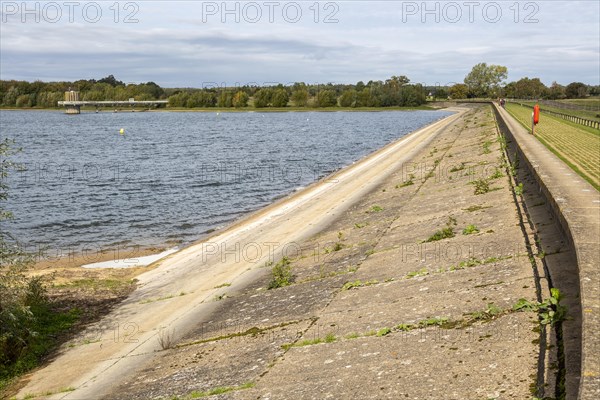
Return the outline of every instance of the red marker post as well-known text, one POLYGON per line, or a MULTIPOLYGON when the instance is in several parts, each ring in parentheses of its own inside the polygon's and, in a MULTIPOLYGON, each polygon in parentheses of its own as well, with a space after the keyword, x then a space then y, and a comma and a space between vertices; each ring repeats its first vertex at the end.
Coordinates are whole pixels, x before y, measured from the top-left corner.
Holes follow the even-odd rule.
POLYGON ((539 122, 540 108, 538 104, 536 104, 533 109, 532 116, 532 136, 534 133, 535 127, 539 122))

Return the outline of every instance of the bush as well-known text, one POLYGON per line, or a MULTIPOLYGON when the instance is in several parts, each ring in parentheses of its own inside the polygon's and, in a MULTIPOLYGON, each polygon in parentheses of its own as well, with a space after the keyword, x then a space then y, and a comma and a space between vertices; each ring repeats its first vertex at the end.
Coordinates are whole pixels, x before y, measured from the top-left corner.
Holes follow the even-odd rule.
MULTIPOLYGON (((32 258, 24 253, 16 241, 5 232, 0 231, 0 391, 11 378, 36 366, 40 357, 47 353, 56 342, 57 334, 71 326, 78 319, 78 309, 63 314, 52 311, 46 295, 46 291, 41 277, 29 277, 26 272, 33 264, 32 258)), ((0 143, 0 201, 5 200, 8 195, 8 189, 5 183, 9 170, 19 168, 8 159, 15 153, 11 146, 13 142, 6 139, 0 143)), ((11 214, 3 209, 0 202, 0 221, 11 218, 11 214)))

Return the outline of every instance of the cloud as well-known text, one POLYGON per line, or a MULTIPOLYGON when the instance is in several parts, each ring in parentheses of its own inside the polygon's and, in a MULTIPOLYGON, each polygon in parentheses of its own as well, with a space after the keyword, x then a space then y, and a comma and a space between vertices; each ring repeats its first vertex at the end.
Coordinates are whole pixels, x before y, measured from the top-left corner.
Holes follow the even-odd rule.
MULTIPOLYGON (((338 8, 325 9, 326 3, 319 3, 318 17, 311 3, 300 2, 303 16, 295 23, 289 23, 276 13, 273 24, 263 17, 259 23, 246 23, 242 15, 239 23, 232 22, 235 16, 228 15, 224 24, 220 15, 203 16, 201 2, 141 2, 136 17, 140 22, 132 24, 121 23, 125 15, 122 9, 119 24, 113 21, 109 3, 102 3, 103 19, 94 25, 76 17, 73 23, 64 20, 59 23, 22 23, 16 14, 2 23, 0 39, 0 74, 2 79, 52 79, 69 80, 113 74, 119 79, 132 82, 153 81, 165 86, 196 86, 208 82, 350 82, 387 79, 390 75, 407 75, 413 81, 431 84, 461 81, 475 63, 484 62, 507 65, 510 79, 518 79, 524 76, 539 77, 548 84, 555 80, 566 83, 576 80, 598 85, 600 43, 598 39, 600 6, 597 2, 537 1, 537 8, 526 8, 526 3, 517 2, 520 8, 517 16, 510 2, 495 2, 502 7, 502 18, 493 24, 483 11, 488 1, 479 2, 471 23, 463 5, 461 19, 450 23, 443 11, 448 2, 427 2, 428 11, 438 9, 438 14, 406 14, 404 8, 408 3, 422 7, 422 2, 333 2, 338 8), (333 10, 338 23, 326 24, 322 20, 333 10), (532 14, 537 23, 524 23, 524 19, 532 14)), ((288 3, 280 2, 278 13, 288 3)))

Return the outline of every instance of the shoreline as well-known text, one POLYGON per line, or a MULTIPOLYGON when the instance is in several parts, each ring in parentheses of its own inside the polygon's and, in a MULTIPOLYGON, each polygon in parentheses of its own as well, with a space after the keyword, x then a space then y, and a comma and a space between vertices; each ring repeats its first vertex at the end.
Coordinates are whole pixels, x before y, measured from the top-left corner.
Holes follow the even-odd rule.
MULTIPOLYGON (((33 271, 69 268, 80 268, 87 264, 94 264, 101 263, 107 266, 109 262, 119 263, 129 259, 140 257, 150 257, 176 248, 180 251, 207 242, 212 238, 218 236, 234 227, 244 223, 255 215, 286 202, 295 196, 310 190, 315 186, 333 180, 347 169, 368 159, 414 134, 453 115, 442 117, 426 125, 409 132, 402 136, 393 140, 381 147, 359 158, 329 174, 300 188, 294 188, 284 193, 275 195, 269 203, 264 205, 258 205, 252 210, 225 223, 206 230, 195 239, 186 241, 174 240, 148 245, 136 245, 119 248, 106 247, 91 255, 82 254, 78 255, 69 254, 55 259, 50 257, 34 262, 33 271)), ((150 269, 170 254, 141 267, 150 269)), ((431 110, 440 111, 449 110, 450 108, 431 110)))
MULTIPOLYGON (((269 112, 374 112, 397 111, 438 111, 444 109, 431 106, 425 105, 410 107, 321 107, 317 108, 305 107, 275 107, 256 108, 252 107, 236 108, 220 108, 216 107, 206 108, 168 108, 146 109, 119 109, 116 113, 141 112, 186 112, 209 113, 215 112, 222 113, 243 113, 254 112, 258 113, 269 112)), ((0 107, 0 111, 37 111, 60 112, 64 113, 64 108, 4 108, 0 107)), ((95 108, 81 108, 82 113, 96 114, 95 108)), ((115 113, 112 109, 101 109, 100 113, 115 113)))
POLYGON ((224 253, 212 252, 201 243, 218 243, 223 251, 247 244, 276 243, 283 245, 299 242, 321 231, 328 226, 350 207, 375 188, 415 154, 429 144, 440 131, 453 124, 467 109, 454 109, 455 113, 412 132, 370 154, 366 157, 308 186, 234 222, 203 240, 166 257, 142 269, 141 275, 137 275, 138 287, 127 300, 119 304, 101 320, 119 324, 134 323, 139 327, 136 342, 115 342, 110 338, 101 340, 102 346, 75 347, 73 351, 68 347, 49 364, 30 375, 28 383, 20 393, 35 393, 46 392, 53 387, 75 386, 79 389, 69 393, 65 397, 97 397, 123 378, 123 371, 132 371, 155 354, 157 344, 156 338, 161 326, 177 333, 177 339, 194 328, 202 318, 208 317, 218 304, 214 302, 215 291, 226 282, 230 290, 238 290, 247 286, 264 271, 261 267, 270 254, 254 261, 223 258, 224 253), (102 360, 119 360, 109 366, 102 360), (65 370, 64 364, 78 367, 65 370), (155 299, 170 299, 163 302, 155 299))

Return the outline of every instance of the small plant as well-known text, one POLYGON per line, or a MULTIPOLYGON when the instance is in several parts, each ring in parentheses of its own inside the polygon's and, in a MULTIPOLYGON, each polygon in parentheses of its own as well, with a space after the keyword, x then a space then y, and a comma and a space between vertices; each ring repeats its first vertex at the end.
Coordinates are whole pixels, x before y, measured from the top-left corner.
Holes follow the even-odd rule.
POLYGON ((553 325, 559 322, 562 322, 566 317, 567 311, 566 307, 560 304, 562 299, 562 295, 558 288, 551 288, 551 297, 549 298, 540 305, 540 312, 541 324, 546 325, 548 324, 553 325))
POLYGON ((545 258, 546 254, 546 252, 542 250, 543 251, 541 251, 537 254, 538 258, 543 259, 545 258))
POLYGON ((409 331, 415 328, 415 325, 411 324, 403 324, 405 323, 397 325, 396 329, 397 329, 401 331, 409 331))
POLYGON ((469 182, 475 186, 474 193, 475 195, 479 195, 484 194, 489 192, 490 190, 489 182, 485 179, 481 178, 471 182, 469 182))
POLYGON ((428 275, 429 273, 427 269, 426 268, 422 268, 421 270, 409 272, 406 276, 407 279, 411 279, 415 277, 428 275))
POLYGON ((357 229, 361 229, 365 227, 366 225, 367 227, 367 223, 355 223, 354 226, 357 229))
POLYGON ((157 339, 160 346, 162 350, 166 350, 172 347, 174 343, 173 338, 174 334, 174 330, 169 330, 165 328, 161 328, 158 334, 157 339))
POLYGON ((462 163, 458 166, 455 166, 450 169, 449 172, 457 172, 463 170, 465 168, 465 164, 464 162, 460 162, 462 163))
POLYGON ((464 235, 468 235, 472 234, 480 232, 479 231, 479 230, 475 225, 471 224, 465 228, 463 229, 462 234, 464 235))
POLYGON ((353 282, 347 282, 343 285, 342 290, 349 290, 353 288, 360 287, 363 285, 362 281, 358 280, 357 280, 353 282))
POLYGON ((331 343, 336 341, 337 340, 336 336, 332 333, 328 333, 325 337, 324 341, 326 342, 324 343, 331 343))
POLYGON ((437 326, 441 326, 448 321, 448 318, 444 317, 433 317, 420 321, 419 324, 420 327, 437 326))
POLYGON ((272 279, 269 284, 268 289, 273 289, 291 285, 293 279, 291 263, 288 257, 283 257, 272 269, 272 279))
POLYGON ((486 310, 471 313, 471 320, 474 321, 479 320, 484 321, 488 321, 493 319, 497 316, 501 314, 503 311, 501 308, 492 303, 488 303, 486 310))
POLYGON ((221 284, 214 287, 216 289, 220 288, 227 287, 231 286, 231 283, 226 283, 228 282, 221 284))
POLYGON ((481 210, 488 208, 492 208, 490 206, 474 205, 464 209, 464 210, 468 212, 473 212, 481 210))
POLYGON ((338 251, 342 249, 345 246, 341 243, 339 242, 336 242, 332 250, 334 251, 338 251))
POLYGON ((491 152, 490 148, 489 148, 492 143, 489 141, 485 141, 483 144, 483 154, 489 154, 491 152))
POLYGON ((488 179, 489 180, 499 179, 499 178, 503 177, 503 175, 500 169, 496 168, 495 171, 488 179))
POLYGON ((378 330, 376 334, 377 337, 382 337, 387 335, 392 332, 390 328, 383 328, 379 330, 378 330))
POLYGON ((513 311, 535 311, 539 313, 540 323, 543 325, 553 325, 565 320, 567 313, 567 308, 559 303, 562 301, 562 295, 558 288, 551 288, 551 297, 541 303, 531 302, 522 298, 513 306, 513 311))
MULTIPOLYGON (((399 188, 406 187, 414 184, 412 177, 411 179, 405 181, 401 184, 398 184, 394 187, 398 189, 399 188)), ((413 176, 412 174, 411 176, 413 176)))
POLYGON ((519 196, 521 196, 522 195, 524 190, 523 187, 523 183, 519 183, 515 188, 514 190, 516 195, 519 196))
POLYGON ((377 205, 373 205, 367 212, 368 213, 374 213, 383 211, 383 208, 381 206, 377 205))
POLYGON ((446 224, 446 227, 436 232, 426 240, 424 241, 426 242, 430 242, 437 241, 448 238, 451 238, 455 236, 453 228, 453 225, 456 225, 456 220, 455 218, 451 216, 448 220, 446 224))
POLYGON ((360 337, 360 335, 359 334, 355 332, 352 332, 348 334, 344 337, 347 339, 355 339, 360 337))

